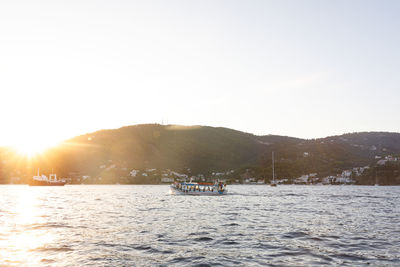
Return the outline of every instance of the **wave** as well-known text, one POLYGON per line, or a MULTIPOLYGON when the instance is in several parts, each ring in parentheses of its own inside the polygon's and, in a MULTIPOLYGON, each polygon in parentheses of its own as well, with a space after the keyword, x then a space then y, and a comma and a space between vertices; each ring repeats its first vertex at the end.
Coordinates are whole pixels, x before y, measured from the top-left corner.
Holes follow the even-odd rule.
POLYGON ((76 228, 74 227, 66 224, 60 223, 46 223, 42 224, 34 224, 23 226, 27 229, 31 229, 33 230, 37 229, 52 228, 76 228))
POLYGON ((226 224, 222 225, 225 227, 230 226, 239 226, 239 224, 235 223, 228 223, 230 224, 226 224))
POLYGON ((195 238, 194 241, 201 242, 206 242, 214 240, 213 238, 209 237, 198 237, 200 238, 195 238))
POLYGON ((44 246, 42 247, 38 247, 30 250, 30 251, 45 252, 51 251, 54 252, 66 252, 75 250, 67 246, 55 247, 50 247, 44 246))

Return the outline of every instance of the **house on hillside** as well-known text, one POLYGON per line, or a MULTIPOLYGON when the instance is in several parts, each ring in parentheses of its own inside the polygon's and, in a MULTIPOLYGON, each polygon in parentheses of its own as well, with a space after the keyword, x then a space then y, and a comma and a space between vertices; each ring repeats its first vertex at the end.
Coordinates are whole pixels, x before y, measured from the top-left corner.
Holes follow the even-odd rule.
POLYGON ((352 171, 350 170, 346 170, 342 172, 341 176, 344 177, 351 177, 352 173, 352 171))
POLYGON ((349 177, 336 177, 334 181, 334 183, 343 184, 351 184, 355 182, 354 180, 349 177))
POLYGON ((329 185, 327 184, 332 184, 334 180, 336 177, 337 176, 328 176, 323 178, 322 179, 322 184, 329 185))
POLYGON ((382 159, 378 161, 377 164, 380 165, 385 165, 387 161, 386 159, 382 159))
POLYGON ((174 182, 174 178, 166 177, 162 177, 161 179, 161 183, 173 183, 174 182))
POLYGON ((187 179, 188 177, 188 175, 179 173, 174 171, 171 171, 170 174, 182 179, 187 179))
POLYGON ((139 171, 140 170, 136 170, 134 169, 130 172, 130 176, 132 177, 136 177, 139 171))
POLYGON ((252 177, 250 178, 248 178, 244 179, 244 183, 247 184, 255 184, 257 181, 257 179, 252 177))

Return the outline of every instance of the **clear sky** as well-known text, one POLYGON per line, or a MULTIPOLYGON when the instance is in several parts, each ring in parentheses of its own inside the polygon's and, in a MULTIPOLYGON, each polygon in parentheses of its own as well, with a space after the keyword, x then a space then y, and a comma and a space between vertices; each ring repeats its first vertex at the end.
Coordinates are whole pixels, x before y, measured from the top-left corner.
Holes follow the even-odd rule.
POLYGON ((167 122, 173 124, 223 126, 261 135, 274 134, 308 138, 320 137, 357 131, 400 131, 400 1, 368 0, 264 1, 187 1, 123 1, 113 0, 105 1, 65 0, 37 1, 1 0, 0 5, 0 105, 1 122, 0 144, 54 142, 92 131, 135 124, 167 122))

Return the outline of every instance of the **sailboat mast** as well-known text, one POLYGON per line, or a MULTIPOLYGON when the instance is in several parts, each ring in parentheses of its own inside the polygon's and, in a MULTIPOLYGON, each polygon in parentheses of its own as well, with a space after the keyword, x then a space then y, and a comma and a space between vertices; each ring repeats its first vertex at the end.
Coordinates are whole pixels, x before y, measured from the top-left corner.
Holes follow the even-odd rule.
POLYGON ((275 180, 275 176, 274 165, 274 152, 272 152, 272 164, 273 178, 273 182, 275 180))

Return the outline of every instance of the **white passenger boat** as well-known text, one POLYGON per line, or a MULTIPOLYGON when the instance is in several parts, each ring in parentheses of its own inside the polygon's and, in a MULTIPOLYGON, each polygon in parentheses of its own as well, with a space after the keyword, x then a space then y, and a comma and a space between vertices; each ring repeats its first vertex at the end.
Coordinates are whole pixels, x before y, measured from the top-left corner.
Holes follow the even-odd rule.
POLYGON ((171 188, 172 194, 181 195, 223 195, 227 194, 226 184, 225 184, 221 182, 209 183, 196 183, 192 182, 188 183, 184 182, 176 182, 170 186, 172 187, 171 188))

